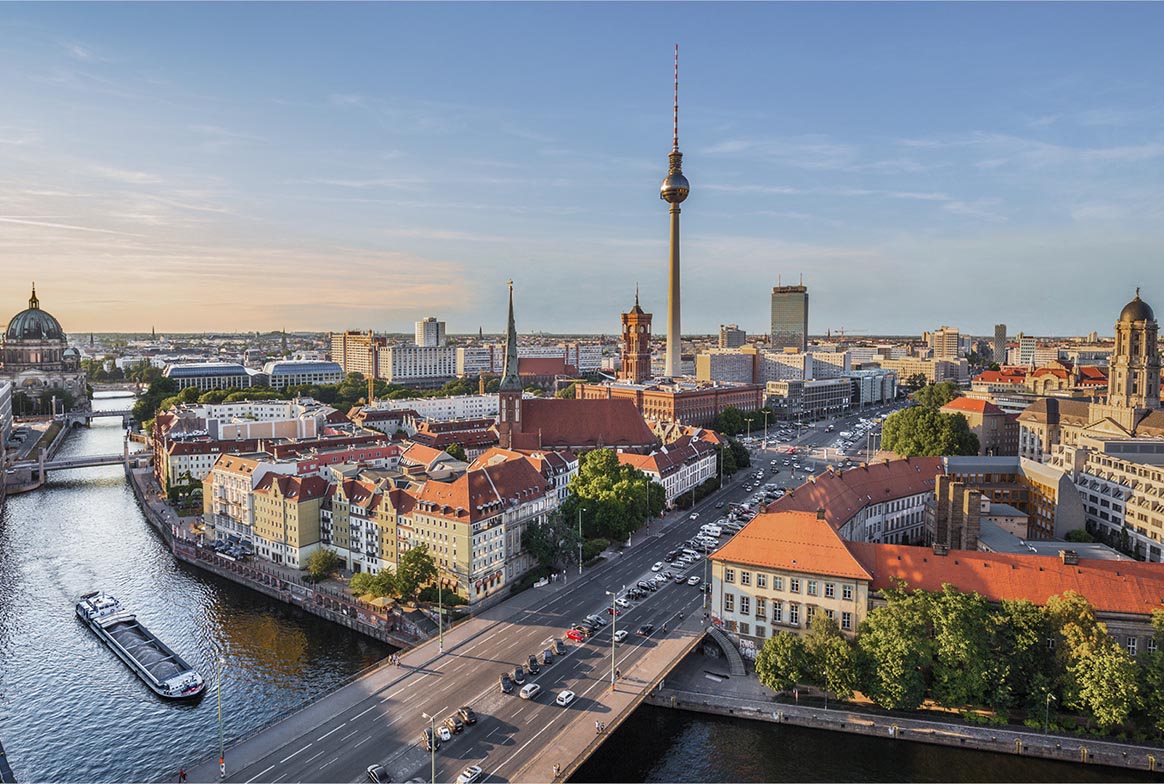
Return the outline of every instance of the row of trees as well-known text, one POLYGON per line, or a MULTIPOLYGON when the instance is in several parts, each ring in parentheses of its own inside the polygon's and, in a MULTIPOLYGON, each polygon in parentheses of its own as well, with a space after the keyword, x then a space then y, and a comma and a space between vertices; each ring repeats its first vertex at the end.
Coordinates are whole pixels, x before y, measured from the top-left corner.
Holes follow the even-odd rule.
MULTIPOLYGON (((835 622, 817 613, 804 637, 783 631, 768 639, 756 658, 756 671, 762 683, 775 690, 786 690, 797 684, 814 684, 845 700, 859 691, 887 710, 914 710, 928 699, 944 707, 968 710, 986 708, 1006 720, 1014 710, 1038 717, 1053 704, 1077 712, 1107 732, 1132 723, 1164 735, 1164 646, 1134 658, 1110 636, 1087 599, 1072 591, 1050 598, 1042 608, 1027 601, 1003 601, 995 606, 977 594, 961 592, 947 584, 941 592, 910 591, 904 585, 882 591, 887 603, 871 611, 851 643, 838 629, 835 622)), ((1164 610, 1152 613, 1155 638, 1164 644, 1164 610)), ((1032 718, 1031 727, 1042 723, 1032 718)))
POLYGON ((735 436, 750 430, 759 433, 764 429, 765 421, 772 423, 776 420, 770 408, 762 408, 755 411, 745 412, 735 406, 727 406, 717 416, 712 425, 713 429, 728 436, 735 436))
POLYGON ((958 396, 958 386, 951 381, 938 384, 929 384, 916 390, 911 396, 918 404, 892 414, 884 422, 882 434, 882 447, 904 457, 958 455, 976 455, 980 449, 977 435, 972 432, 966 419, 962 414, 949 414, 941 412, 940 408, 958 396))
MULTIPOLYGON (((378 574, 358 573, 353 575, 350 581, 350 589, 354 595, 397 598, 407 601, 415 600, 424 588, 438 580, 438 570, 425 544, 400 554, 395 572, 383 571, 378 574)), ((305 566, 309 576, 316 581, 322 580, 341 566, 344 562, 334 551, 325 548, 316 551, 308 559, 305 566)))
POLYGON ((42 390, 39 394, 30 394, 23 391, 16 391, 12 397, 12 412, 14 416, 26 416, 49 415, 53 414, 53 398, 57 398, 57 411, 68 411, 72 409, 76 401, 72 393, 59 387, 42 390))

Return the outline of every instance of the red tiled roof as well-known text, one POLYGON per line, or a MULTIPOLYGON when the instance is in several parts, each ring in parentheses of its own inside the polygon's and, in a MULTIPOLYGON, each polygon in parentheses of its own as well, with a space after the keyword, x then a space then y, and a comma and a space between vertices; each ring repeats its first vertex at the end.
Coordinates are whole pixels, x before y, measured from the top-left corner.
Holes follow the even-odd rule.
POLYGON ((569 375, 564 358, 543 357, 526 357, 518 359, 518 374, 529 376, 542 376, 569 375))
POLYGON ((513 435, 513 447, 523 449, 554 448, 585 449, 608 447, 650 447, 659 441, 649 428, 632 400, 626 399, 579 400, 549 398, 535 399, 521 401, 522 433, 513 435))
POLYGON ((429 514, 434 514, 464 522, 472 522, 492 516, 509 507, 512 501, 523 502, 543 495, 549 486, 539 471, 523 457, 484 466, 467 472, 453 482, 427 481, 415 495, 417 510, 429 514))
POLYGON ((302 477, 278 474, 271 472, 264 476, 254 488, 254 492, 265 494, 269 493, 273 487, 277 487, 279 492, 283 497, 295 500, 300 503, 325 497, 328 493, 330 483, 317 476, 302 477))
POLYGON ((988 370, 981 373, 973 379, 974 382, 987 383, 1006 383, 1020 385, 1024 383, 1026 375, 1025 369, 1022 373, 1015 373, 1004 371, 992 371, 988 370))
POLYGON ((958 397, 941 407, 941 411, 965 412, 969 412, 981 414, 1003 414, 1002 409, 986 400, 963 397, 958 397))
POLYGON ((1058 557, 954 550, 943 556, 936 556, 930 548, 849 542, 848 549, 873 577, 872 588, 878 590, 891 586, 895 580, 904 580, 911 589, 939 591, 946 582, 965 592, 975 592, 992 601, 1025 599, 1042 606, 1052 596, 1071 590, 1081 594, 1100 612, 1146 615, 1161 607, 1164 597, 1164 564, 1080 559, 1078 565, 1066 565, 1058 557))
POLYGON ((817 476, 816 481, 810 481, 796 488, 768 507, 769 511, 799 511, 812 512, 824 508, 827 520, 835 528, 839 528, 867 505, 906 497, 933 490, 935 476, 943 472, 941 457, 923 457, 872 464, 843 471, 826 472, 817 476))
POLYGON ((872 576, 848 550, 846 544, 826 521, 818 519, 815 513, 793 511, 758 515, 725 545, 710 556, 716 561, 798 571, 810 574, 872 580, 872 576))

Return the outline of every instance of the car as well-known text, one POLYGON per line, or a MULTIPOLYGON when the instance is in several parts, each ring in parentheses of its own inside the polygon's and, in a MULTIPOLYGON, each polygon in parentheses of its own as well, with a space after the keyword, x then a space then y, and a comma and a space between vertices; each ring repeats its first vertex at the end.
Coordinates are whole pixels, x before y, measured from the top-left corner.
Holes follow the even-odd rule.
POLYGON ((724 507, 725 503, 726 502, 720 501, 715 504, 715 509, 720 509, 724 507))
POLYGON ((528 658, 527 670, 530 675, 537 675, 540 671, 540 667, 538 663, 536 655, 530 655, 528 658))
POLYGON ((668 552, 664 557, 664 562, 670 563, 674 561, 677 555, 673 552, 668 552))
POLYGON ((462 720, 467 725, 472 725, 477 723, 477 716, 470 706, 463 706, 458 710, 458 714, 462 720))
POLYGON ((698 586, 701 582, 701 578, 697 576, 693 575, 687 581, 688 585, 694 586, 698 586))
POLYGON ((645 590, 647 589, 647 585, 646 581, 641 580, 636 583, 636 584, 638 588, 645 590))
POLYGON ((699 518, 699 512, 693 512, 689 517, 689 519, 694 520, 699 518))
POLYGON ((483 774, 483 769, 477 765, 470 765, 463 770, 458 776, 456 780, 456 784, 474 784, 482 778, 483 774))
POLYGON ((522 685, 526 680, 526 673, 525 668, 521 665, 519 665, 514 669, 512 678, 513 682, 518 685, 522 685))
POLYGON ((522 687, 520 694, 520 698, 528 700, 533 700, 540 694, 541 688, 537 683, 529 683, 522 687))
POLYGON ((445 719, 444 726, 454 733, 459 733, 463 731, 465 726, 463 720, 458 715, 454 714, 445 719))
POLYGON ((608 623, 605 619, 598 615, 588 615, 586 620, 594 621, 599 626, 604 626, 608 623))
POLYGON ((569 705, 574 701, 576 696, 574 692, 570 690, 563 690, 556 696, 555 703, 560 706, 565 707, 569 705))
POLYGON ((366 770, 367 779, 374 784, 387 784, 390 779, 388 771, 383 765, 377 764, 372 764, 366 770))
POLYGON ((554 642, 554 649, 556 653, 560 656, 565 655, 567 650, 565 645, 561 639, 556 639, 554 642))
POLYGON ((548 648, 542 651, 542 664, 545 666, 549 666, 553 664, 553 652, 548 648))
POLYGON ((622 642, 628 636, 628 632, 624 629, 620 629, 615 632, 614 637, 614 642, 622 642))
POLYGON ((566 632, 566 637, 577 642, 583 642, 585 639, 585 635, 580 630, 572 629, 566 632))
POLYGON ((507 694, 513 692, 514 684, 507 673, 502 673, 499 677, 499 687, 501 692, 507 694))
POLYGON ((640 636, 649 636, 654 630, 654 625, 648 623, 640 626, 636 632, 640 636))
POLYGON ((662 561, 658 561, 660 562, 655 562, 651 569, 653 572, 657 572, 661 570, 664 565, 662 561))
POLYGON ((620 597, 615 600, 615 604, 620 607, 625 608, 629 607, 629 603, 627 599, 623 597, 620 597))
POLYGON ((667 578, 661 574, 657 574, 654 578, 655 584, 656 582, 656 587, 667 582, 667 578))
POLYGON ((422 744, 426 751, 432 752, 439 748, 441 742, 439 738, 434 732, 432 728, 425 728, 422 733, 422 744))
POLYGON ((684 575, 676 575, 673 579, 675 584, 682 584, 687 581, 684 575))
POLYGON ((437 725, 436 730, 439 738, 441 742, 446 742, 451 740, 452 736, 452 732, 445 726, 441 725, 437 725))
POLYGON ((663 572, 662 576, 667 579, 673 579, 676 575, 672 570, 668 569, 663 572))

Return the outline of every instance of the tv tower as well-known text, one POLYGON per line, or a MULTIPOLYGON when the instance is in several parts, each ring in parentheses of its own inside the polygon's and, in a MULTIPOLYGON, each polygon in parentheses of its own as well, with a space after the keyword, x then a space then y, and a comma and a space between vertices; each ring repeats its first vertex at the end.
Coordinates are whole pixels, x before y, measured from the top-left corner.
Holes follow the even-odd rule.
POLYGON ((669 156, 669 171, 661 186, 660 197, 670 204, 670 272, 668 298, 668 326, 664 374, 676 378, 681 375, 680 282, 680 250, 679 227, 680 204, 687 198, 689 191, 689 182, 682 172, 682 156, 678 144, 678 44, 675 48, 674 69, 673 146, 669 156))

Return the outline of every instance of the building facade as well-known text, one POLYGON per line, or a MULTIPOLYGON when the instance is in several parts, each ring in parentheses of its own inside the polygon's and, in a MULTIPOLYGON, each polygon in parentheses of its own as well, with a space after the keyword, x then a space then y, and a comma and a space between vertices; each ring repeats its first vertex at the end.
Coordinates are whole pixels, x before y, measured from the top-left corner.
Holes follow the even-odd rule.
POLYGON ((746 345, 747 339, 746 332, 742 330, 735 324, 728 325, 720 325, 718 347, 721 349, 733 349, 742 347, 746 345))
POLYGON ((263 373, 267 379, 267 385, 274 389, 281 390, 291 386, 306 385, 332 385, 341 383, 344 378, 343 368, 337 362, 305 360, 278 360, 264 364, 263 373))
POLYGON ((992 346, 992 354, 994 362, 1001 364, 1005 363, 1006 359, 1007 345, 1007 328, 1005 324, 996 324, 994 327, 994 334, 992 346))
POLYGON ((792 286, 778 286, 773 288, 771 298, 771 317, 770 348, 778 351, 788 347, 802 353, 807 351, 809 294, 806 287, 802 285, 792 286))
POLYGON ((419 347, 442 347, 446 345, 445 322, 439 321, 434 316, 430 316, 415 323, 415 344, 419 347))
POLYGON ((174 380, 180 389, 193 387, 201 391, 236 388, 241 389, 251 387, 255 374, 240 364, 231 362, 198 362, 196 363, 168 364, 163 372, 164 376, 174 380))
POLYGON ((647 380, 651 374, 651 331, 652 315, 643 311, 640 306, 637 290, 635 303, 631 310, 622 314, 622 357, 619 378, 637 384, 647 380))
POLYGON ((34 285, 27 308, 12 317, 4 334, 0 355, 0 381, 11 384, 13 396, 22 395, 30 399, 39 399, 43 393, 57 388, 67 393, 77 402, 84 401, 87 393, 86 378, 80 366, 80 356, 76 349, 69 347, 67 337, 57 319, 40 308, 34 285))

